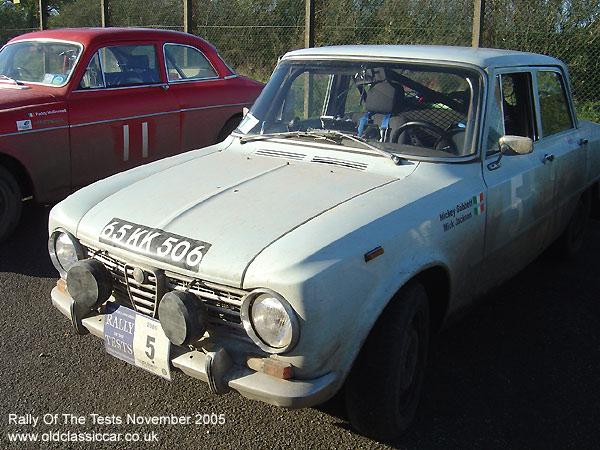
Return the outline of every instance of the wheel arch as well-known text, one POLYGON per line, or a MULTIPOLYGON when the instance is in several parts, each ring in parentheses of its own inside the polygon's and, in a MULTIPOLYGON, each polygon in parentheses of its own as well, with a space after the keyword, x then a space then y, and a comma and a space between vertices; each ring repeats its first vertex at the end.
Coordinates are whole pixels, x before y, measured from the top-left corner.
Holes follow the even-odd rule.
POLYGON ((241 112, 237 112, 228 118, 221 129, 218 133, 217 138, 217 143, 221 142, 228 137, 234 129, 238 126, 239 122, 241 122, 243 115, 241 112), (235 122, 235 126, 233 125, 235 122))
POLYGON ((428 297, 430 320, 430 324, 432 331, 438 331, 443 325, 448 311, 451 286, 449 272, 443 267, 439 265, 427 268, 410 279, 415 279, 421 283, 425 289, 428 297))
POLYGON ((26 198, 31 196, 35 196, 35 190, 29 173, 24 165, 16 158, 6 153, 0 152, 0 165, 6 168, 15 178, 21 190, 22 197, 26 198))
POLYGON ((596 181, 591 187, 589 191, 591 195, 591 217, 595 219, 600 219, 600 181, 596 181))

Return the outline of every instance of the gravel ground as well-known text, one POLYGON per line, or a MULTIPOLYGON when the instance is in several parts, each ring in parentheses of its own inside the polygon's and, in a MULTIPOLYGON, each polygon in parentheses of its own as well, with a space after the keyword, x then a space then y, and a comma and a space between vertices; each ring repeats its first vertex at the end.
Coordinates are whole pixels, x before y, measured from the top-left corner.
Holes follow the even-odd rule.
POLYGON ((135 444, 86 442, 81 444, 48 442, 27 445, 8 442, 8 435, 15 432, 38 433, 39 438, 56 438, 56 433, 121 433, 124 437, 154 440, 144 444, 144 448, 333 448, 504 449, 593 448, 600 442, 600 388, 597 381, 600 367, 600 279, 598 275, 600 247, 600 222, 592 223, 587 250, 577 261, 568 263, 543 255, 520 274, 488 295, 469 315, 437 336, 433 341, 420 409, 412 429, 400 440, 383 445, 351 431, 338 398, 316 409, 286 410, 248 400, 233 392, 220 397, 210 394, 206 385, 176 372, 169 383, 107 355, 97 337, 75 335, 67 319, 51 306, 49 293, 58 278, 46 252, 48 208, 26 206, 20 230, 0 247, 0 431, 0 448, 131 448, 135 444), (128 413, 148 418, 169 415, 192 417, 188 425, 125 424, 128 413), (37 425, 9 423, 12 414, 39 419, 37 425), (196 419, 211 421, 221 416, 224 424, 194 424, 196 419), (123 424, 92 423, 97 416, 123 424))

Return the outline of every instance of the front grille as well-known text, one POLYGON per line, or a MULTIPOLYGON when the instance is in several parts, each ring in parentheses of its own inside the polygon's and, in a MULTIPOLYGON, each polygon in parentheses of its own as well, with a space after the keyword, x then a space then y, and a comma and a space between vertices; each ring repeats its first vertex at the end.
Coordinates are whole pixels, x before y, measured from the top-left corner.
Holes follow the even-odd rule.
POLYGON ((165 292, 175 290, 188 291, 195 295, 207 307, 209 319, 208 329, 209 333, 218 333, 232 335, 247 341, 251 342, 245 331, 240 319, 240 307, 246 291, 180 275, 130 264, 102 250, 86 245, 87 255, 102 263, 109 271, 113 278, 113 294, 116 300, 130 306, 138 312, 153 317, 157 316, 158 304, 165 292), (134 270, 138 271, 137 277, 138 281, 134 278, 134 270))

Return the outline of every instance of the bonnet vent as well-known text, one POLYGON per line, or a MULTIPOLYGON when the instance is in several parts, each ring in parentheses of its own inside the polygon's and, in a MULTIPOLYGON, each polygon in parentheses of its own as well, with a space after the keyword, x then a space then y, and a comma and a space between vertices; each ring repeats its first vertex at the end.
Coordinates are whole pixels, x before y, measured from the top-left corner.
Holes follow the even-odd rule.
POLYGON ((318 163, 333 165, 344 167, 352 169, 364 171, 368 166, 367 164, 357 162, 325 157, 316 156, 310 161, 318 163))
POLYGON ((296 160, 303 160, 307 155, 302 154, 280 151, 260 149, 254 153, 261 156, 273 157, 277 157, 296 160))

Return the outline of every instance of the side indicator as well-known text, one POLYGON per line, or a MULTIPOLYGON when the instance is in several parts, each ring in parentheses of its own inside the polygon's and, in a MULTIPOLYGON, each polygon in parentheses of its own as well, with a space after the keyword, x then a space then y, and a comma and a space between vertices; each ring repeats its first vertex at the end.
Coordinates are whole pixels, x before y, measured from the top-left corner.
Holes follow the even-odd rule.
POLYGON ((66 281, 63 279, 61 278, 57 280, 57 287, 61 293, 67 294, 66 281))
POLYGON ((364 259, 365 257, 365 262, 368 262, 385 253, 383 247, 379 246, 375 248, 366 253, 365 252, 364 259))
POLYGON ((274 360, 269 358, 247 357, 247 364, 249 368, 258 372, 262 372, 268 375, 283 379, 291 379, 293 376, 293 370, 291 364, 287 364, 280 361, 274 360))

